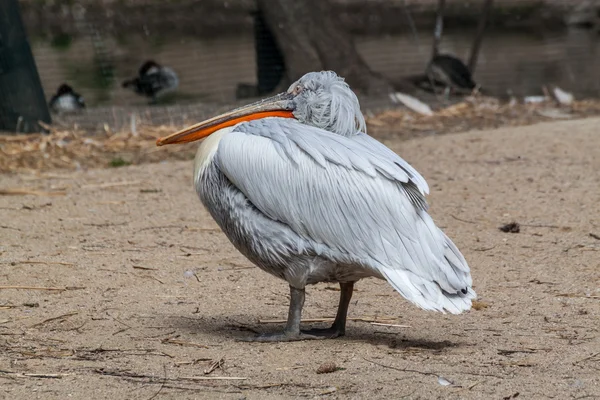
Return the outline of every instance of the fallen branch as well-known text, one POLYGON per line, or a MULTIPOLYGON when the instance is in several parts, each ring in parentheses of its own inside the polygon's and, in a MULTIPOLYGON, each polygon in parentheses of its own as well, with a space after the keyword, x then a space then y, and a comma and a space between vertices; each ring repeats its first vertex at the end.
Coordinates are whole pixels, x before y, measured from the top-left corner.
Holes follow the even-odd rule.
POLYGON ((58 191, 50 192, 30 189, 24 188, 9 188, 5 189, 0 189, 0 195, 24 195, 47 196, 62 196, 66 195, 66 191, 58 191))
POLYGON ((531 227, 543 228, 560 229, 572 229, 571 227, 567 226, 561 226, 550 224, 525 224, 521 223, 520 225, 522 226, 531 227))
POLYGON ((166 364, 163 364, 164 375, 164 379, 163 379, 159 388, 157 392, 149 398, 147 399, 150 400, 151 400, 158 396, 164 388, 168 378, 166 364))
POLYGON ((46 287, 24 286, 18 286, 11 285, 7 286, 0 286, 0 290, 6 289, 25 290, 32 290, 51 291, 62 291, 69 290, 66 288, 50 287, 46 287))
POLYGON ((208 369, 207 369, 203 371, 205 375, 208 375, 218 368, 222 369, 223 364, 224 362, 224 358, 222 357, 217 360, 212 361, 208 369))
POLYGON ((21 231, 21 229, 8 226, 4 225, 0 225, 0 228, 4 229, 8 229, 17 231, 21 231))
POLYGON ((39 326, 44 324, 48 322, 54 321, 56 320, 65 318, 78 314, 78 312, 71 312, 59 316, 46 319, 38 323, 34 324, 30 326, 31 328, 39 326))
POLYGON ((451 217, 457 220, 465 223, 476 224, 476 222, 460 218, 455 216, 456 215, 450 214, 451 217))
POLYGON ((114 376, 124 378, 147 379, 151 382, 176 381, 186 380, 195 381, 223 380, 246 380, 250 378, 244 377, 225 377, 221 376, 217 377, 197 376, 184 377, 168 378, 159 378, 155 376, 151 375, 140 374, 128 371, 114 370, 101 368, 97 368, 92 370, 94 372, 98 374, 109 376, 114 376))
POLYGON ((132 268, 142 270, 159 270, 156 268, 146 267, 142 266, 133 265, 132 268))
POLYGON ((193 376, 189 377, 181 377, 177 379, 188 380, 196 381, 209 380, 246 380, 249 378, 245 377, 225 377, 221 376, 217 377, 217 376, 213 377, 201 376, 193 376))
POLYGON ((112 182, 101 184, 95 184, 85 185, 81 187, 84 189, 88 189, 107 188, 123 186, 136 185, 141 184, 141 181, 122 181, 120 182, 112 182))
POLYGON ((11 265, 20 264, 38 264, 57 265, 72 266, 76 265, 74 263, 64 262, 53 262, 49 261, 29 260, 22 260, 18 261, 15 261, 10 263, 11 265))
POLYGON ((412 326, 406 325, 392 324, 373 322, 371 322, 371 325, 380 326, 392 327, 407 328, 412 328, 412 326))
POLYGON ((108 223, 85 223, 83 224, 84 226, 101 227, 120 226, 128 224, 128 222, 116 223, 110 223, 106 222, 108 223))
POLYGON ((178 225, 166 225, 162 226, 153 226, 142 228, 136 231, 137 232, 141 232, 146 230, 161 229, 180 228, 182 228, 182 226, 178 225))
POLYGON ((557 294, 556 297, 560 297, 579 298, 585 298, 596 299, 600 299, 600 295, 587 295, 577 294, 563 293, 561 294, 557 294))
MULTIPOLYGON (((412 369, 405 368, 405 369, 387 365, 379 363, 375 361, 367 359, 363 357, 364 360, 380 366, 386 368, 396 370, 402 372, 411 372, 430 376, 434 376, 439 378, 441 376, 434 373, 421 371, 412 369)), ((477 376, 482 376, 495 377, 501 379, 505 378, 499 375, 480 373, 474 373, 461 371, 459 372, 451 372, 454 374, 463 374, 477 376)))
POLYGON ((174 344, 183 346, 194 347, 204 348, 208 349, 209 347, 205 345, 181 340, 169 338, 161 340, 161 343, 166 344, 174 344))
POLYGON ((584 361, 590 360, 591 359, 595 359, 596 356, 600 355, 600 352, 598 352, 591 354, 591 355, 574 362, 573 361, 573 365, 575 365, 584 361))
POLYGON ((20 373, 12 371, 0 370, 0 374, 4 374, 12 377, 23 378, 37 378, 56 379, 60 379, 66 376, 68 376, 71 374, 55 374, 33 373, 20 373))

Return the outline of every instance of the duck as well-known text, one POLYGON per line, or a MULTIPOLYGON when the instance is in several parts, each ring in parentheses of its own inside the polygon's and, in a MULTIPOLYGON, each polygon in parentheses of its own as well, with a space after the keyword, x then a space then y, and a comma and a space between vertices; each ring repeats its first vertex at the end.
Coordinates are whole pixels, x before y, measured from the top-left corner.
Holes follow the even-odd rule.
POLYGON ((177 89, 179 84, 179 79, 175 71, 168 67, 163 66, 152 60, 147 60, 140 68, 137 77, 126 80, 122 83, 122 88, 131 88, 136 94, 150 98, 150 103, 155 105, 160 97, 177 89))
POLYGON ((471 93, 477 86, 473 79, 471 72, 467 66, 457 57, 447 54, 436 54, 431 60, 427 66, 426 70, 426 74, 431 84, 434 91, 437 84, 445 87, 446 91, 451 91, 459 93, 471 93))
POLYGON ((70 85, 63 83, 58 88, 56 93, 52 97, 49 103, 49 107, 51 111, 57 114, 70 113, 76 112, 86 108, 86 105, 84 99, 81 95, 74 91, 70 85))

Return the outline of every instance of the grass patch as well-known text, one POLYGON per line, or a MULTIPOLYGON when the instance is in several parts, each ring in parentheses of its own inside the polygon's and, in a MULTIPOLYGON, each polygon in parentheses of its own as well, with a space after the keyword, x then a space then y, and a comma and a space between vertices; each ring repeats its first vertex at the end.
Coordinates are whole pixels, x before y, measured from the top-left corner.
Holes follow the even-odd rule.
POLYGON ((109 166, 112 168, 116 168, 131 165, 131 162, 127 161, 120 157, 118 157, 113 159, 109 162, 109 166))

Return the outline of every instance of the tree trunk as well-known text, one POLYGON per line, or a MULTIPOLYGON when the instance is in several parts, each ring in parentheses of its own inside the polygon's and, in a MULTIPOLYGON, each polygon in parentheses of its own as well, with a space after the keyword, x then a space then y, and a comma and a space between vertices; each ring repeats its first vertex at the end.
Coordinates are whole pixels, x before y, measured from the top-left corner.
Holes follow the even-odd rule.
POLYGON ((468 65, 471 74, 474 74, 483 38, 485 30, 493 5, 493 0, 485 0, 483 7, 481 18, 479 22, 475 38, 473 43, 469 60, 468 65))
POLYGON ((0 0, 0 131, 6 131, 22 133, 42 132, 38 120, 49 124, 51 120, 35 62, 33 57, 20 14, 18 0, 0 0))
POLYGON ((350 34, 344 31, 338 26, 329 2, 324 0, 307 0, 299 1, 277 0, 258 0, 258 4, 264 14, 266 22, 273 33, 284 56, 288 80, 294 81, 309 71, 332 70, 344 78, 354 90, 370 95, 385 94, 393 91, 392 86, 381 76, 371 70, 357 52, 350 34))
POLYGON ((437 11, 435 27, 434 32, 434 37, 432 51, 432 59, 439 54, 439 48, 443 32, 443 25, 445 6, 445 0, 438 0, 438 7, 437 11))
POLYGON ((260 96, 274 92, 280 84, 285 73, 285 63, 276 41, 272 33, 266 24, 262 13, 259 9, 254 15, 254 31, 257 75, 257 95, 260 96))

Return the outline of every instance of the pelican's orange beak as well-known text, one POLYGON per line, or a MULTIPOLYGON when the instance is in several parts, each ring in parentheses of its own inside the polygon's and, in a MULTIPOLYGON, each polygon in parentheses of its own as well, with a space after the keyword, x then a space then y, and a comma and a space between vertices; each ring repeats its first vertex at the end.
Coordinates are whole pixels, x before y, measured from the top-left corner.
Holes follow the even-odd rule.
POLYGON ((287 93, 283 93, 278 95, 250 104, 190 126, 180 131, 157 140, 156 145, 161 146, 171 144, 186 143, 202 139, 219 130, 228 127, 233 126, 241 122, 249 121, 269 117, 273 117, 294 118, 293 109, 292 95, 287 93))

